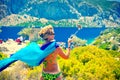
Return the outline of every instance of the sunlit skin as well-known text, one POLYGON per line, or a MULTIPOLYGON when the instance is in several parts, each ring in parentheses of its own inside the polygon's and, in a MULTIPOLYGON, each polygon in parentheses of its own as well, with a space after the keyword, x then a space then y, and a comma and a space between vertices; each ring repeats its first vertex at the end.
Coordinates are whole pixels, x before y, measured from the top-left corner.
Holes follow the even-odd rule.
MULTIPOLYGON (((57 57, 58 55, 65 59, 68 59, 70 54, 70 48, 68 48, 66 53, 64 53, 60 47, 57 47, 55 51, 45 58, 45 59, 43 63, 43 71, 49 73, 54 74, 60 72, 59 66, 57 62, 57 57), (47 64, 44 64, 45 63, 47 64)), ((52 40, 54 40, 54 35, 49 35, 47 40, 46 40, 45 44, 51 41, 52 40)), ((55 80, 62 80, 62 76, 60 76, 55 80)), ((70 46, 71 41, 69 38, 68 42, 68 46, 70 46)), ((42 76, 40 80, 44 80, 42 76)))

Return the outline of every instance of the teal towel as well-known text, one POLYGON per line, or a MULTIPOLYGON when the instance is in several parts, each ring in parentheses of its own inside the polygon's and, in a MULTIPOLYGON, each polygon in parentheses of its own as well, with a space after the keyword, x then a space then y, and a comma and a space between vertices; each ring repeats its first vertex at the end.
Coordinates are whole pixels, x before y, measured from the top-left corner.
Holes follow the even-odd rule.
POLYGON ((24 48, 23 48, 17 52, 13 54, 10 58, 5 58, 7 59, 0 60, 0 71, 1 71, 8 67, 9 65, 18 60, 22 61, 26 63, 30 66, 37 66, 41 64, 41 63, 44 59, 46 57, 56 49, 56 45, 55 47, 56 42, 53 42, 47 46, 43 51, 38 44, 34 42, 31 43, 27 46, 24 48))

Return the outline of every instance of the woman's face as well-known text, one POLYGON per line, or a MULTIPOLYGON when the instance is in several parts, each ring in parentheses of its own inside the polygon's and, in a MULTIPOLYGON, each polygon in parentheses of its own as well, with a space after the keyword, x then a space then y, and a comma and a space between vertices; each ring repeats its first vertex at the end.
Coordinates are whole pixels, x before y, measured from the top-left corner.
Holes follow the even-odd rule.
POLYGON ((54 30, 52 28, 48 35, 48 41, 54 40, 54 35, 55 37, 54 30))
POLYGON ((50 34, 49 33, 48 39, 49 41, 54 40, 54 35, 55 37, 54 33, 50 34))

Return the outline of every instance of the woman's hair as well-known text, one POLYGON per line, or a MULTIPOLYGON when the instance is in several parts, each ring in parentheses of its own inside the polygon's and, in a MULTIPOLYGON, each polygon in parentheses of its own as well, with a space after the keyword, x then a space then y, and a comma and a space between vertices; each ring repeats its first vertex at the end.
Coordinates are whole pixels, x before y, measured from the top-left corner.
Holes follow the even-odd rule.
POLYGON ((48 35, 54 34, 54 31, 52 26, 51 25, 47 25, 49 26, 46 26, 42 28, 41 29, 39 32, 39 36, 45 40, 47 39, 48 35))

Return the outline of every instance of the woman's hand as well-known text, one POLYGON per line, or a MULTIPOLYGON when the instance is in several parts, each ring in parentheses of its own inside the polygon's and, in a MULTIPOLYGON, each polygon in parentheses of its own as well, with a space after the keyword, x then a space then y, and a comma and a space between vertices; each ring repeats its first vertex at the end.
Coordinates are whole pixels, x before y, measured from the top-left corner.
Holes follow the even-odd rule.
POLYGON ((68 43, 71 43, 72 41, 72 39, 70 38, 68 38, 68 43))
POLYGON ((68 47, 69 49, 72 41, 72 39, 70 38, 68 38, 68 47))

